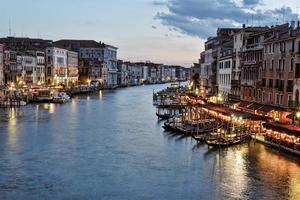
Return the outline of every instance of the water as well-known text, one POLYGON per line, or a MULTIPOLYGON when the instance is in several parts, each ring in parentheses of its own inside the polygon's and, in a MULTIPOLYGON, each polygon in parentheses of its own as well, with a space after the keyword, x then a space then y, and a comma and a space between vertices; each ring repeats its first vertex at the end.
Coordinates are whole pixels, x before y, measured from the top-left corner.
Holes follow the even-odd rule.
POLYGON ((198 145, 191 139, 163 132, 162 123, 157 121, 155 114, 155 109, 152 105, 152 89, 159 90, 167 85, 135 87, 103 92, 96 95, 75 97, 71 103, 61 105, 47 104, 31 105, 17 109, 0 110, 0 199, 154 199, 300 199, 300 159, 256 143, 242 144, 225 150, 209 149, 203 144, 198 145))

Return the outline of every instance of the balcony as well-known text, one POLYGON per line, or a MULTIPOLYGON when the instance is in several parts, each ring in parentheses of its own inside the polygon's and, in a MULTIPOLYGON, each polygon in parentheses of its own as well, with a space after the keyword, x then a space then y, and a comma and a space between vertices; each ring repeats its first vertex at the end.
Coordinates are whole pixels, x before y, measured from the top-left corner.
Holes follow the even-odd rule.
POLYGON ((242 64, 247 65, 253 65, 257 64, 257 61, 256 60, 253 60, 249 61, 243 61, 242 64))
POLYGON ((300 103, 295 101, 289 101, 288 103, 288 107, 291 109, 296 109, 300 107, 300 103))
POLYGON ((231 80, 231 85, 234 86, 240 86, 241 82, 240 80, 231 80))

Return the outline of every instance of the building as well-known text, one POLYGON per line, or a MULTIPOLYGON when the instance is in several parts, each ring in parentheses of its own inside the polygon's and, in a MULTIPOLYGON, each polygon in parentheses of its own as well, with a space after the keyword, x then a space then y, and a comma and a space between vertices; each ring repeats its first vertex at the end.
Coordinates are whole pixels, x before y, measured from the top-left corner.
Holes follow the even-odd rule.
POLYGON ((241 73, 243 57, 242 58, 245 42, 252 34, 253 34, 268 30, 270 28, 268 27, 248 27, 247 28, 245 24, 243 24, 243 28, 238 32, 234 35, 234 47, 233 45, 234 51, 234 58, 233 58, 235 63, 234 67, 232 71, 231 92, 231 96, 230 94, 231 99, 238 100, 240 100, 241 92, 240 94, 241 88, 241 73))
POLYGON ((213 56, 216 60, 217 64, 217 90, 218 96, 222 97, 222 101, 223 100, 227 101, 229 98, 230 93, 231 95, 231 85, 232 71, 235 65, 235 63, 233 55, 233 40, 235 34, 241 30, 237 28, 219 28, 217 32, 217 38, 215 44, 213 56), (217 51, 217 57, 215 54, 217 51))
POLYGON ((201 88, 200 86, 201 95, 212 95, 216 94, 217 88, 216 90, 217 80, 217 76, 216 78, 217 72, 217 40, 218 42, 217 37, 210 37, 205 43, 205 51, 201 53, 200 66, 201 67, 200 74, 200 82, 201 88))
POLYGON ((6 48, 13 51, 20 52, 26 52, 31 50, 35 50, 44 51, 47 47, 52 45, 53 41, 51 40, 47 40, 34 38, 20 37, 6 37, 4 38, 0 38, 0 43, 5 45, 6 48))
POLYGON ((71 81, 76 81, 75 75, 73 74, 75 72, 73 71, 70 77, 69 74, 68 62, 69 60, 71 67, 71 69, 74 70, 73 67, 76 68, 74 65, 76 65, 76 61, 73 60, 76 59, 76 52, 69 52, 68 50, 56 47, 48 47, 46 50, 46 60, 47 66, 46 73, 47 83, 53 85, 59 85, 68 86, 73 82, 71 81), (71 58, 68 60, 68 55, 71 55, 71 58))
POLYGON ((78 53, 73 51, 67 51, 67 72, 68 80, 67 85, 69 86, 76 85, 78 82, 79 75, 78 64, 78 53))
POLYGON ((276 29, 270 37, 265 39, 264 46, 264 61, 262 75, 262 90, 258 89, 259 95, 261 98, 257 99, 262 102, 270 105, 274 105, 280 107, 288 108, 293 106, 293 97, 294 85, 296 90, 298 84, 294 84, 295 79, 295 61, 296 57, 295 54, 296 50, 295 45, 296 39, 299 32, 294 30, 294 27, 289 27, 289 28, 285 25, 280 29, 276 29))
POLYGON ((38 84, 37 73, 37 59, 35 55, 31 53, 27 52, 20 55, 17 55, 17 60, 18 68, 21 68, 22 70, 21 75, 18 80, 17 84, 20 85, 25 85, 23 84, 30 85, 36 85, 38 84))
POLYGON ((5 49, 4 52, 4 80, 5 84, 16 83, 17 83, 20 81, 22 74, 22 67, 21 65, 17 63, 17 52, 12 50, 9 50, 5 49))
POLYGON ((234 67, 233 54, 231 46, 229 43, 230 47, 226 49, 223 49, 220 56, 219 55, 218 66, 218 76, 217 80, 218 90, 218 95, 220 95, 224 101, 228 101, 229 94, 231 94, 231 85, 232 75, 232 71, 234 67))
POLYGON ((61 40, 54 42, 54 44, 61 47, 78 53, 79 63, 79 78, 80 82, 87 83, 92 80, 97 81, 106 86, 113 87, 117 85, 117 77, 118 79, 117 72, 118 72, 117 67, 117 48, 110 45, 105 44, 101 42, 97 42, 93 40, 61 40))
POLYGON ((117 49, 119 48, 110 45, 102 44, 102 49, 103 55, 102 60, 106 66, 108 71, 107 86, 112 87, 116 87, 117 85, 117 49))
POLYGON ((4 45, 0 44, 0 85, 4 85, 4 45))

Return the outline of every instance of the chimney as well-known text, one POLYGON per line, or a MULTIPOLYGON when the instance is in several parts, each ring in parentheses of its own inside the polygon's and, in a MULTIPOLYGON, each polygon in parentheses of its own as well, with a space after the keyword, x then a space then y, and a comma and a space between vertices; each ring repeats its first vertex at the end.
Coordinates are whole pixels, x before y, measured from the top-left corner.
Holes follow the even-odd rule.
POLYGON ((244 30, 246 28, 246 24, 243 24, 242 27, 244 30))
POLYGON ((289 36, 291 37, 293 33, 293 29, 294 28, 290 27, 289 32, 289 36))
POLYGON ((291 22, 290 28, 294 29, 295 27, 295 21, 294 20, 292 21, 291 22))

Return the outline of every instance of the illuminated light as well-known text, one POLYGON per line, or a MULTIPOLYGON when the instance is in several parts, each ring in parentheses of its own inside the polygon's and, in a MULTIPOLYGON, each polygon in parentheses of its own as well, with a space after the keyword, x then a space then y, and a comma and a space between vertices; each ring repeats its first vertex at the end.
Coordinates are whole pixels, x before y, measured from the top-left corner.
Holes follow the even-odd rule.
POLYGON ((300 118, 300 112, 299 110, 296 114, 296 117, 299 118, 300 118))

